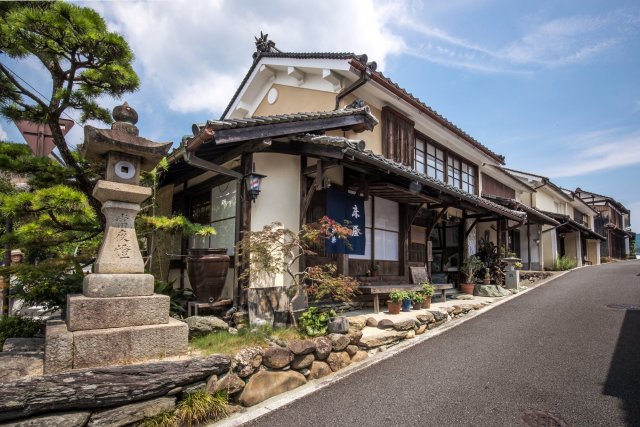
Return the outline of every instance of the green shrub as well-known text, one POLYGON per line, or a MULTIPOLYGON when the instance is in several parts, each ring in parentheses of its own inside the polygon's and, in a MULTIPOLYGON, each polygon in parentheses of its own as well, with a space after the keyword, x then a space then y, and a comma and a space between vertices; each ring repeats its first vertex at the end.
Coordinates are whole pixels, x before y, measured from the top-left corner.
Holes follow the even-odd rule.
POLYGON ((415 303, 423 303, 425 300, 425 294, 422 292, 413 292, 411 300, 415 303))
POLYGON ((305 334, 309 336, 313 336, 326 335, 330 318, 336 316, 335 310, 331 309, 327 311, 321 311, 316 307, 311 307, 302 313, 299 319, 300 327, 305 334))
POLYGON ((572 269, 576 267, 576 261, 572 259, 565 256, 561 256, 554 261, 554 268, 552 268, 556 271, 564 271, 572 269))
POLYGON ((4 315, 0 317, 0 348, 3 346, 4 342, 7 338, 18 337, 32 337, 39 332, 42 326, 43 322, 24 317, 4 315))
POLYGON ((424 282, 420 285, 422 285, 422 293, 426 296, 430 296, 434 294, 435 288, 433 285, 428 282, 424 282))
POLYGON ((408 292, 402 291, 393 291, 389 294, 389 298, 393 303, 397 303, 409 298, 409 296, 408 292))
POLYGON ((170 282, 164 281, 156 280, 154 284, 154 293, 165 295, 170 297, 170 316, 181 318, 186 314, 186 308, 187 303, 195 298, 193 291, 188 288, 175 288, 173 285, 175 280, 170 282))
POLYGON ((147 418, 139 425, 146 427, 167 427, 196 426, 220 420, 228 415, 228 398, 226 394, 222 392, 211 394, 205 391, 201 390, 190 393, 181 401, 177 405, 175 410, 161 413, 153 417, 147 418))

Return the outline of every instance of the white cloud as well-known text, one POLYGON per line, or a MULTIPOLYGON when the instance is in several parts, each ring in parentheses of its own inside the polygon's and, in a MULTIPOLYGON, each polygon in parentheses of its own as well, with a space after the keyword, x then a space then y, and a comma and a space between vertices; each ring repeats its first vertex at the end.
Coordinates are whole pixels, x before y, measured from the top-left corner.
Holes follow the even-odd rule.
POLYGON ((553 164, 541 168, 540 174, 554 178, 585 175, 592 172, 631 165, 640 164, 640 130, 631 131, 621 128, 614 128, 587 132, 561 138, 555 146, 565 145, 564 155, 552 156, 547 157, 553 164))
MULTIPOLYGON (((406 10, 397 17, 396 22, 402 31, 408 30, 419 35, 419 42, 413 43, 408 50, 410 54, 428 61, 457 68, 465 68, 475 71, 495 73, 527 72, 538 67, 550 68, 585 62, 636 36, 638 16, 615 12, 602 16, 570 16, 557 19, 521 24, 522 32, 511 39, 507 39, 493 47, 484 46, 480 40, 472 42, 447 31, 441 27, 427 23, 414 16, 410 11, 406 10)), ((467 11, 454 9, 449 13, 464 13, 467 11)), ((445 17, 440 20, 443 27, 448 21, 445 17)))
POLYGON ((184 113, 203 111, 210 113, 221 113, 251 64, 251 55, 255 50, 254 37, 264 30, 282 51, 352 51, 356 53, 366 53, 383 68, 388 56, 405 51, 404 39, 388 30, 388 20, 403 7, 404 2, 375 2, 371 0, 348 2, 333 0, 312 3, 289 0, 250 3, 227 0, 210 0, 188 1, 183 0, 166 2, 116 2, 103 5, 102 11, 112 29, 122 33, 136 54, 137 66, 144 84, 153 86, 142 89, 159 92, 172 110, 184 113))
POLYGON ((6 132, 3 128, 1 124, 0 125, 0 140, 7 140, 8 138, 8 134, 6 132))

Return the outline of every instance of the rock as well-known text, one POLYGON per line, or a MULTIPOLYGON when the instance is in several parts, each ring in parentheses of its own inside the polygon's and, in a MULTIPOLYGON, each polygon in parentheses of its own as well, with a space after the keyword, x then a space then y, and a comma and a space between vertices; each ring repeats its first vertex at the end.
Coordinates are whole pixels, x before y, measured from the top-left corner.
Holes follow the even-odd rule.
POLYGON ((290 364, 294 357, 293 353, 287 349, 279 347, 273 347, 266 349, 262 358, 262 364, 269 368, 276 369, 280 369, 290 364))
POLYGON ((43 357, 41 354, 12 352, 2 352, 0 355, 0 381, 10 381, 25 377, 37 376, 43 374, 43 357))
POLYGON ((359 347, 356 345, 348 345, 345 349, 345 351, 350 355, 348 356, 352 357, 359 351, 359 347))
POLYGON ((421 324, 415 332, 416 335, 420 335, 424 333, 427 329, 427 325, 425 324, 421 324))
POLYGON ((2 348, 2 352, 44 352, 44 346, 45 342, 44 338, 32 338, 15 337, 11 338, 6 338, 6 339, 2 348))
POLYGON ((316 345, 316 349, 314 352, 315 358, 318 360, 325 360, 331 352, 332 348, 332 340, 328 337, 319 337, 314 339, 316 345))
POLYGON ((473 310, 473 306, 469 304, 463 304, 461 307, 464 313, 467 313, 473 310))
POLYGON ((378 322, 375 318, 371 317, 368 317, 366 320, 366 326, 369 327, 376 327, 378 326, 378 322))
POLYGON ((354 329, 361 330, 366 326, 367 319, 366 319, 362 316, 357 316, 353 317, 348 317, 349 327, 354 329))
POLYGON ((250 378, 240 396, 239 401, 243 406, 249 407, 254 405, 279 394, 292 390, 306 383, 307 381, 304 375, 296 371, 260 371, 250 378))
POLYGON ((460 300, 471 300, 475 298, 471 295, 467 294, 459 294, 455 296, 455 299, 460 300))
POLYGON ((207 381, 201 381, 196 383, 185 385, 182 389, 180 393, 180 400, 184 399, 188 395, 197 391, 206 390, 207 385, 207 381))
POLYGON ((346 317, 342 316, 338 316, 330 319, 328 326, 328 334, 346 334, 349 329, 349 322, 346 317))
POLYGON ((166 411, 172 411, 175 407, 175 397, 164 397, 135 403, 114 408, 95 412, 92 414, 87 425, 92 427, 107 426, 115 426, 113 427, 123 426, 135 423, 147 417, 152 417, 166 411))
POLYGON ((347 336, 340 334, 331 334, 327 336, 331 339, 332 345, 332 351, 336 352, 337 351, 341 351, 345 349, 350 343, 351 340, 349 336, 347 336))
POLYGON ((447 315, 445 313, 438 311, 432 311, 428 312, 430 313, 434 316, 434 320, 437 322, 443 321, 447 319, 447 315))
POLYGON ((327 363, 322 361, 314 361, 310 368, 310 373, 308 377, 310 379, 318 379, 327 376, 333 372, 327 363))
POLYGON ((358 350, 351 358, 351 362, 354 363, 360 362, 368 359, 369 355, 366 351, 358 350))
POLYGON ((296 355, 302 355, 309 354, 314 352, 316 348, 316 344, 313 340, 308 339, 304 340, 292 340, 288 342, 288 347, 290 351, 296 355))
POLYGON ((451 315, 455 309, 455 306, 450 306, 452 307, 446 307, 446 310, 449 315, 451 315))
POLYGON ((406 335, 405 339, 410 339, 415 338, 416 335, 414 330, 409 330, 411 331, 407 331, 407 335, 406 335))
POLYGON ((350 344, 355 345, 357 345, 361 338, 363 334, 363 331, 361 330, 350 329, 348 335, 346 336, 348 336, 350 340, 350 344))
POLYGON ((293 369, 300 370, 309 367, 315 359, 314 355, 312 354, 305 354, 303 355, 299 355, 295 357, 291 363, 291 368, 293 369))
POLYGON ((483 306, 482 304, 481 304, 473 304, 473 306, 472 306, 474 310, 478 310, 484 307, 483 306))
POLYGON ((249 313, 245 311, 237 311, 232 314, 232 320, 233 324, 237 327, 240 325, 248 325, 249 323, 249 313))
POLYGON ((407 319, 405 320, 399 321, 394 323, 393 328, 394 330, 399 331, 404 331, 413 330, 415 326, 415 320, 413 319, 407 319))
POLYGON ((434 321, 434 316, 432 312, 426 310, 425 314, 420 314, 416 316, 416 318, 420 323, 425 324, 430 323, 434 321))
POLYGON ((190 316, 184 320, 189 328, 189 336, 205 335, 205 334, 217 331, 228 331, 229 327, 227 323, 220 319, 214 316, 190 316))
POLYGON ((4 423, 0 424, 1 427, 40 427, 44 426, 49 427, 81 427, 85 426, 91 414, 89 411, 81 411, 79 412, 69 412, 35 417, 11 422, 6 424, 4 423))
POLYGON ((388 319, 382 319, 377 323, 377 327, 380 329, 392 329, 394 325, 394 323, 392 320, 388 319))
POLYGON ((327 357, 326 362, 329 366, 333 372, 335 372, 347 366, 351 363, 351 359, 349 355, 346 351, 341 351, 337 352, 333 352, 327 357))
POLYGON ((15 419, 55 411, 94 409, 97 401, 106 407, 115 407, 162 396, 174 389, 208 379, 212 375, 220 374, 229 370, 231 363, 229 356, 213 355, 207 357, 191 358, 184 360, 153 362, 142 364, 104 367, 93 369, 80 369, 59 374, 39 376, 0 383, 0 421, 15 419))
POLYGON ((407 331, 385 330, 368 336, 364 335, 360 341, 359 346, 366 349, 370 349, 398 342, 406 338, 408 333, 407 331))
POLYGON ((237 363, 235 369, 239 376, 242 378, 248 377, 250 375, 261 365, 264 351, 261 347, 248 347, 243 349, 242 349, 236 354, 234 359, 237 363))
MULTIPOLYGON (((218 380, 219 380, 217 375, 212 375, 207 379, 206 383, 205 390, 207 393, 214 394, 216 390, 218 380)), ((167 396, 174 395, 169 393, 168 393, 167 396)))
POLYGON ((230 326, 228 330, 229 334, 233 335, 237 335, 238 333, 238 329, 231 327, 230 326))
POLYGON ((71 370, 73 367, 73 333, 68 331, 65 321, 59 320, 51 320, 46 323, 46 348, 44 358, 44 372, 48 374, 53 374, 71 370))
POLYGON ((511 295, 509 291, 499 286, 495 285, 483 285, 479 287, 478 296, 487 297, 499 297, 511 295))
POLYGON ((310 370, 305 368, 306 369, 301 369, 300 372, 302 374, 306 377, 310 377, 309 376, 311 372, 310 370))
POLYGON ((464 312, 464 310, 461 306, 457 305, 456 305, 452 307, 454 308, 453 309, 449 314, 456 316, 464 312))
POLYGON ((245 382, 237 375, 232 373, 229 373, 223 377, 219 380, 218 380, 213 392, 225 391, 228 395, 232 395, 237 393, 243 390, 245 386, 245 382))

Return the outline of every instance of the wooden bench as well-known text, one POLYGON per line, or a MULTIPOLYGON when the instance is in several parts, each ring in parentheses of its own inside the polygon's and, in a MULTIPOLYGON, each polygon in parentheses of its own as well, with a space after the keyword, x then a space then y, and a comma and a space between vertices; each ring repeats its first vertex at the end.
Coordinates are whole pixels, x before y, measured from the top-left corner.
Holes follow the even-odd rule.
POLYGON ((416 291, 421 289, 421 286, 417 285, 407 284, 383 284, 379 285, 361 285, 357 288, 365 294, 373 295, 374 313, 379 313, 380 309, 379 302, 379 295, 384 294, 388 294, 394 291, 416 291))
POLYGON ((586 256, 584 256, 582 261, 583 265, 592 265, 592 261, 588 260, 586 256))

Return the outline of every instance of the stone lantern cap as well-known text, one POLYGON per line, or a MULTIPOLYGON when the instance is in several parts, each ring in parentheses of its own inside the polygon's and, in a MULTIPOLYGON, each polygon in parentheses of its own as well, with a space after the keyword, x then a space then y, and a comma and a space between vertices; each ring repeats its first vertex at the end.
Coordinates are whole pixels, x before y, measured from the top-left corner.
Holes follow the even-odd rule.
POLYGON ((82 153, 86 159, 95 161, 104 159, 109 152, 118 152, 141 158, 141 170, 148 171, 154 168, 157 164, 168 152, 173 142, 158 143, 139 136, 136 125, 138 116, 136 111, 125 102, 122 106, 115 107, 113 111, 114 123, 111 129, 99 129, 88 125, 84 127, 85 139, 82 149, 82 153))

